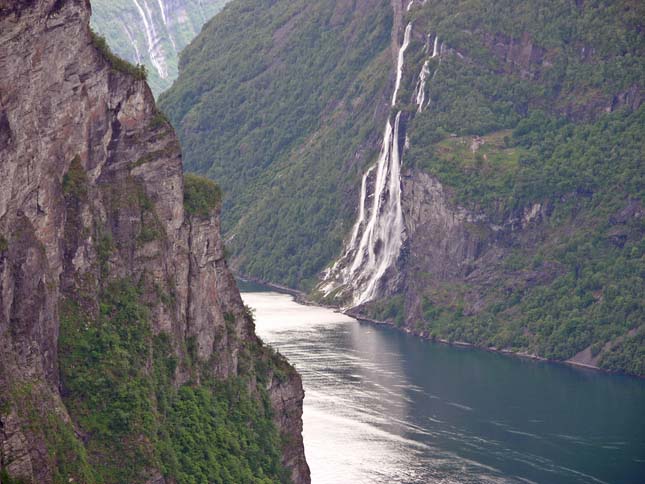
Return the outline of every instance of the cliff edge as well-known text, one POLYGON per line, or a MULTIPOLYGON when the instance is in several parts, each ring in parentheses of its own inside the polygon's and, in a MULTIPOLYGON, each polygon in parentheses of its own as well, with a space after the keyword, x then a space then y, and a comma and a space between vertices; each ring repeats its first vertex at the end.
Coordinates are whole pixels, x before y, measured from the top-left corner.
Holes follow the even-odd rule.
MULTIPOLYGON (((216 186, 199 180, 184 184, 180 148, 172 127, 157 109, 143 72, 113 56, 89 28, 90 6, 86 0, 1 1, 0 11, 0 473, 29 482, 113 482, 132 459, 130 482, 176 482, 186 469, 181 456, 171 450, 182 427, 170 425, 186 409, 177 402, 203 387, 215 398, 227 394, 221 418, 231 420, 248 394, 260 422, 252 431, 263 446, 262 415, 271 419, 280 436, 274 439, 293 483, 310 482, 301 436, 303 389, 297 372, 255 336, 252 317, 244 307, 234 279, 226 265, 219 229, 219 193, 216 186), (100 439, 114 435, 115 444, 100 439)), ((259 470, 250 462, 250 472, 266 476, 271 463, 259 470)))

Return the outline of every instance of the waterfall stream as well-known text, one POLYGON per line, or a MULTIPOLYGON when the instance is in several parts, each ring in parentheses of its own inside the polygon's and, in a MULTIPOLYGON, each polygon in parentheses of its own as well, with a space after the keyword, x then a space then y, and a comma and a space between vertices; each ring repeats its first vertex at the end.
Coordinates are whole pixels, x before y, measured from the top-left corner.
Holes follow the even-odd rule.
POLYGON ((140 15, 143 23, 146 35, 146 39, 151 62, 157 72, 162 79, 166 79, 168 76, 168 69, 161 44, 161 40, 156 31, 152 14, 146 0, 141 0, 143 4, 143 9, 137 0, 132 0, 140 15))
MULTIPOLYGON (((402 112, 398 111, 394 119, 394 125, 389 118, 384 131, 381 151, 376 164, 369 168, 362 177, 358 219, 354 225, 351 238, 342 257, 324 274, 321 289, 326 296, 340 287, 351 291, 351 306, 357 306, 373 299, 379 295, 379 284, 389 268, 396 263, 405 238, 401 198, 401 175, 402 148, 399 142, 402 136, 401 116, 402 112)), ((395 108, 403 74, 404 56, 410 42, 412 27, 410 22, 405 29, 403 42, 398 52, 395 84, 390 106, 395 108)))
MULTIPOLYGON (((435 35, 433 47, 433 52, 430 58, 425 60, 419 75, 419 80, 417 84, 416 96, 417 112, 422 112, 426 96, 426 86, 430 73, 430 59, 437 57, 439 54, 439 45, 438 43, 439 39, 438 35, 435 35)), ((428 106, 430 101, 428 97, 428 106)))
POLYGON ((130 31, 128 26, 126 24, 122 24, 122 27, 130 43, 133 47, 135 51, 135 57, 137 64, 141 64, 142 62, 142 58, 139 49, 138 45, 134 37, 130 31))
POLYGON ((422 112, 423 106, 425 99, 425 88, 428 77, 430 73, 429 66, 429 60, 426 60, 423 65, 423 66, 419 75, 419 79, 416 96, 417 112, 422 112))
POLYGON ((173 38, 172 31, 169 27, 168 17, 166 10, 166 6, 162 0, 158 0, 159 7, 162 18, 162 21, 166 30, 167 35, 172 47, 176 54, 178 54, 176 44, 173 38))
POLYGON ((396 100, 403 72, 404 58, 404 54, 409 44, 411 33, 412 25, 410 22, 406 27, 404 35, 404 40, 402 45, 398 52, 397 73, 394 92, 393 93, 392 100, 391 104, 393 108, 396 103, 396 100))

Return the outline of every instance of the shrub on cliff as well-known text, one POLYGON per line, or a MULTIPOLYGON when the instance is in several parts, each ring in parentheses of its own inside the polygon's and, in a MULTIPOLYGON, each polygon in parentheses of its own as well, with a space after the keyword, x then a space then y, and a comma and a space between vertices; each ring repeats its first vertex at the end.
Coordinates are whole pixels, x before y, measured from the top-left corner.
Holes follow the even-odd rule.
POLYGON ((214 182, 206 178, 191 174, 185 174, 184 179, 184 207, 189 214, 201 217, 208 217, 221 201, 222 196, 219 186, 214 182))
POLYGON ((145 65, 139 64, 135 65, 121 58, 113 53, 104 37, 91 30, 92 41, 94 45, 109 63, 113 69, 133 76, 138 80, 147 80, 147 71, 145 65))

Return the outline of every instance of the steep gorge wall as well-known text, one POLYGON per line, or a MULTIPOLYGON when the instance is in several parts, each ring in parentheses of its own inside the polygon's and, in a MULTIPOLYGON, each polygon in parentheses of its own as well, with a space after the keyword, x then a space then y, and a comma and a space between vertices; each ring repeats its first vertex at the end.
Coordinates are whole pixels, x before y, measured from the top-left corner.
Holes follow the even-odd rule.
MULTIPOLYGON (((67 391, 60 379, 59 341, 61 306, 71 302, 98 321, 102 293, 124 279, 138 288, 142 304, 148 308, 151 333, 167 335, 177 363, 172 379, 175 387, 208 375, 221 379, 247 374, 251 392, 257 384, 253 368, 262 358, 271 367, 283 367, 286 379, 268 370, 266 387, 277 426, 284 438, 283 460, 296 484, 310 481, 301 438, 303 389, 298 375, 279 358, 265 353, 225 261, 219 230, 219 208, 206 214, 185 210, 180 147, 172 129, 158 111, 146 82, 112 66, 92 42, 89 29, 90 4, 85 0, 50 0, 42 1, 0 2, 0 465, 2 471, 30 482, 50 483, 60 471, 61 461, 52 456, 49 429, 37 427, 25 411, 25 402, 38 413, 73 427, 77 437, 84 434, 60 397, 67 391), (196 356, 202 370, 197 371, 188 363, 196 356)), ((150 482, 165 482, 158 469, 144 470, 150 482)), ((82 438, 72 444, 78 451, 82 438)))

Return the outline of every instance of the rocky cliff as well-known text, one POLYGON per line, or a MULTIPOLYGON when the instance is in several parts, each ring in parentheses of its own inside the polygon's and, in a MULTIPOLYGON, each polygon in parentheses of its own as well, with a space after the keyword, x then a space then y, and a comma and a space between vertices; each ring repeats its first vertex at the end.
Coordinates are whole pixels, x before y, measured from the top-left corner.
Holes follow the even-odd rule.
MULTIPOLYGON (((252 318, 246 310, 225 260, 219 230, 219 202, 217 188, 202 181, 184 185, 180 148, 171 126, 156 109, 153 96, 140 72, 111 55, 92 36, 89 28, 90 6, 88 0, 0 1, 0 363, 0 473, 29 482, 114 482, 113 468, 126 468, 132 460, 136 473, 125 477, 130 482, 175 482, 183 464, 180 455, 174 468, 167 461, 170 450, 160 451, 162 441, 172 448, 165 421, 174 409, 170 395, 182 386, 216 388, 219 382, 238 379, 253 401, 266 401, 265 410, 280 433, 282 460, 295 484, 310 481, 301 438, 303 389, 297 373, 256 338, 252 318), (130 390, 140 396, 140 405, 133 409, 130 390), (158 372, 162 352, 167 371, 158 372), (100 440, 101 435, 117 436, 114 442, 100 440), (118 456, 110 469, 111 452, 118 456), (162 401, 171 402, 163 412, 162 401)), ((225 403, 235 409, 235 398, 225 403)))
POLYGON ((104 36, 117 55, 133 63, 145 65, 149 73, 148 82, 156 96, 169 87, 176 78, 179 55, 183 49, 200 31, 203 25, 209 20, 226 4, 227 0, 93 0, 92 26, 98 33, 104 36))

